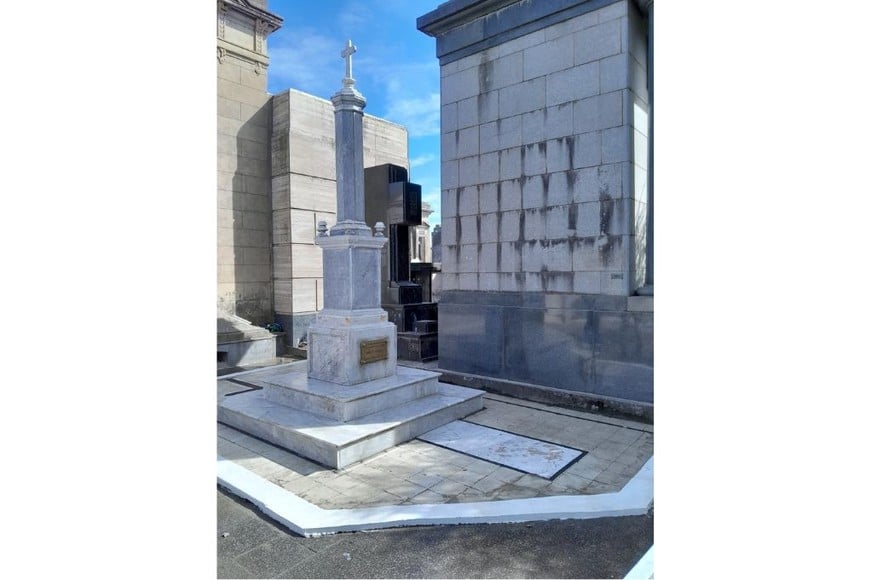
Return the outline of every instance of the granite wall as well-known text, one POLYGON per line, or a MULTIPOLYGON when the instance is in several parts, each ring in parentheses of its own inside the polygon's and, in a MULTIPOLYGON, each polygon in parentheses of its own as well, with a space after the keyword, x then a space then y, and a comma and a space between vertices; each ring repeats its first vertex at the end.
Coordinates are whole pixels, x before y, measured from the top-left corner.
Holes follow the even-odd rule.
POLYGON ((646 18, 630 0, 529 2, 451 0, 418 20, 418 28, 435 37, 441 66, 442 156, 442 293, 439 315, 440 367, 446 370, 644 402, 652 402, 652 298, 634 296, 645 280, 647 127, 646 18))

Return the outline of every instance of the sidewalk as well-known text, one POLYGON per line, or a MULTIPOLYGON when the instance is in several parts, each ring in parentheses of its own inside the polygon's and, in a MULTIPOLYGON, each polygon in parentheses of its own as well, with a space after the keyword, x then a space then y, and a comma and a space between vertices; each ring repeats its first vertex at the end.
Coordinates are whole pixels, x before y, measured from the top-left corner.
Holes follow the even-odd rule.
MULTIPOLYGON (((653 426, 639 422, 545 405, 493 394, 484 395, 484 409, 452 424, 397 446, 344 469, 335 471, 222 424, 218 425, 219 484, 235 495, 251 501, 274 521, 304 535, 438 523, 534 522, 559 519, 600 518, 609 515, 637 516, 646 513, 652 502, 653 426), (479 445, 469 446, 467 433, 479 434, 479 445)), ((218 399, 251 389, 249 380, 259 370, 218 377, 218 399)))

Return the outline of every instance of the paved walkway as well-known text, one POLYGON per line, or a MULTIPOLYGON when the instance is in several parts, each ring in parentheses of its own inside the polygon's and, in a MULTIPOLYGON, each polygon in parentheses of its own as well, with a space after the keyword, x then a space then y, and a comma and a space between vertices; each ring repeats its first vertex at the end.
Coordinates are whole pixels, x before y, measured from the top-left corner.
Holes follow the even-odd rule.
MULTIPOLYGON (((301 498, 302 509, 311 504, 319 511, 337 516, 343 512, 322 510, 353 510, 357 513, 374 512, 396 506, 392 511, 408 510, 405 506, 427 506, 434 511, 439 504, 467 504, 471 507, 499 500, 553 501, 539 498, 567 497, 559 505, 587 497, 593 499, 616 497, 629 487, 636 487, 640 471, 650 472, 653 449, 653 427, 647 424, 535 403, 487 393, 484 398, 484 409, 463 419, 463 423, 490 428, 581 451, 582 455, 552 477, 545 477, 500 464, 491 455, 485 459, 417 439, 404 443, 345 469, 335 470, 320 465, 225 425, 218 425, 217 453, 224 461, 232 463, 234 472, 249 474, 268 488, 266 495, 279 492, 294 500, 301 498)), ((218 399, 251 389, 242 373, 218 378, 218 399)), ((231 550, 233 564, 225 563, 231 571, 243 556, 231 550)), ((645 541, 644 551, 652 544, 651 527, 645 541)), ((631 518, 600 518, 587 521, 622 520, 631 518)), ((636 559, 619 564, 634 564, 642 554, 631 554, 636 559)), ((371 569, 366 575, 385 578, 371 569)), ((422 575, 436 576, 437 567, 422 575)), ((445 511, 456 510, 461 506, 444 507, 445 511)), ((520 518, 490 521, 524 521, 520 518)), ((522 504, 508 501, 498 505, 522 504)), ((575 520, 578 531, 584 526, 575 520)), ((476 576, 470 572, 458 576, 476 576)))

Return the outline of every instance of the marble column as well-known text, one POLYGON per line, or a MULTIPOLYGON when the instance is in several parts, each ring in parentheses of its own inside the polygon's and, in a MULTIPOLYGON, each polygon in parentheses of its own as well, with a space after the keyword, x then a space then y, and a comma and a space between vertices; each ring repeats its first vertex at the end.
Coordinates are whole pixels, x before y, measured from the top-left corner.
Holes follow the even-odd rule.
POLYGON ((320 224, 315 242, 323 251, 324 279, 324 307, 309 328, 309 377, 343 385, 352 385, 394 375, 396 367, 396 329, 380 306, 380 283, 381 251, 388 239, 383 236, 383 224, 377 224, 375 236, 365 222, 365 212, 362 120, 365 98, 355 89, 352 74, 352 56, 356 49, 349 40, 341 54, 346 60, 346 72, 342 88, 332 98, 335 111, 337 202, 337 222, 327 235, 325 222, 320 224))

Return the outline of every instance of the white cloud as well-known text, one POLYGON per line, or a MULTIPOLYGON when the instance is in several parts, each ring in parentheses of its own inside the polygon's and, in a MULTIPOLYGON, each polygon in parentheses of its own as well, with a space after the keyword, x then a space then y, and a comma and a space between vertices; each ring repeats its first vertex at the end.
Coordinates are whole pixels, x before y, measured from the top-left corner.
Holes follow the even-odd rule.
POLYGON ((339 39, 322 35, 310 29, 300 29, 294 34, 281 37, 281 41, 269 45, 270 64, 268 73, 273 83, 281 89, 294 88, 326 99, 336 91, 344 72, 343 62, 339 57, 340 49, 344 42, 339 39))
POLYGON ((410 159, 410 166, 413 168, 418 168, 435 160, 436 156, 433 154, 424 154, 417 157, 410 159))
POLYGON ((422 97, 402 98, 396 98, 396 94, 391 89, 388 95, 389 103, 386 110, 386 118, 406 126, 410 137, 419 137, 440 134, 440 94, 434 91, 422 97))

